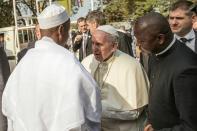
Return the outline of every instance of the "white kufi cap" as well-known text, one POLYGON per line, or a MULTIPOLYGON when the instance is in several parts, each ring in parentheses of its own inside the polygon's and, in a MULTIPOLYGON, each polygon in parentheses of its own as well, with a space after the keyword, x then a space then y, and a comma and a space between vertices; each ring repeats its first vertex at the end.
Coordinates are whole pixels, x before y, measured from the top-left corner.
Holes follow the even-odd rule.
POLYGON ((49 29, 53 27, 55 27, 64 23, 69 20, 69 17, 67 13, 66 12, 64 7, 57 4, 53 4, 49 6, 44 9, 38 17, 38 24, 39 22, 40 29, 49 29))
POLYGON ((113 36, 119 37, 117 30, 112 26, 110 25, 102 25, 104 26, 100 26, 95 30, 99 30, 110 34, 113 36))

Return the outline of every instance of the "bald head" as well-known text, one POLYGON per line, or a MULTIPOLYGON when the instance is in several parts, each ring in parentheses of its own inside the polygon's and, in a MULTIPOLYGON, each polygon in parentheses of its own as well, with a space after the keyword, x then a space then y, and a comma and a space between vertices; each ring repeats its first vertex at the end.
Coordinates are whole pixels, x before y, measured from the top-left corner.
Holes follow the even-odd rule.
POLYGON ((170 31, 171 30, 168 22, 166 18, 160 14, 155 12, 151 12, 144 16, 139 18, 136 22, 135 25, 136 26, 139 28, 141 28, 151 30, 151 32, 154 31, 156 33, 166 33, 170 31))
POLYGON ((171 41, 173 37, 169 24, 166 18, 160 14, 155 12, 151 12, 142 17, 139 18, 136 22, 134 26, 134 34, 137 39, 137 43, 144 52, 151 53, 157 53, 161 51, 168 46, 171 41))

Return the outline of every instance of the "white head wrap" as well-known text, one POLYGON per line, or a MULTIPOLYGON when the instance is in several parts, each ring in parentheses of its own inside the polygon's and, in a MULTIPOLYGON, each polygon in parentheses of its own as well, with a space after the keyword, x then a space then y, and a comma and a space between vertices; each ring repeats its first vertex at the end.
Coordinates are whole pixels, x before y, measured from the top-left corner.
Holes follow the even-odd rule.
POLYGON ((49 29, 53 27, 55 27, 62 24, 68 20, 69 20, 69 17, 67 13, 66 12, 64 7, 57 4, 53 4, 49 6, 44 9, 38 17, 38 22, 41 30, 42 29, 49 29))
POLYGON ((100 26, 96 29, 110 34, 113 36, 119 37, 117 30, 112 26, 110 25, 102 25, 104 26, 100 26))

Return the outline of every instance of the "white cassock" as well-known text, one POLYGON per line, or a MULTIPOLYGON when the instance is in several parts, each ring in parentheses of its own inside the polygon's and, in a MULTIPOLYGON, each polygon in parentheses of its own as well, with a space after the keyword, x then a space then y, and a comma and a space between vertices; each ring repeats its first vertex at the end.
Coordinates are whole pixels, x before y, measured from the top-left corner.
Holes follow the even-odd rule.
POLYGON ((77 60, 74 55, 64 48, 58 45, 50 38, 45 37, 36 42, 36 47, 28 51, 28 52, 16 67, 9 79, 3 94, 2 109, 5 116, 7 116, 9 122, 8 129, 10 131, 68 131, 72 130, 77 131, 81 131, 84 127, 89 129, 91 131, 95 131, 99 130, 100 117, 101 113, 100 93, 95 82, 90 75, 77 60))
POLYGON ((103 131, 139 131, 143 130, 143 124, 145 120, 145 116, 143 119, 141 114, 148 103, 148 92, 149 82, 145 72, 142 67, 140 63, 136 60, 128 55, 118 50, 117 50, 110 59, 105 62, 100 62, 95 59, 94 55, 90 55, 83 60, 82 63, 88 71, 92 74, 99 85, 101 89, 102 109, 102 121, 101 125, 103 131))

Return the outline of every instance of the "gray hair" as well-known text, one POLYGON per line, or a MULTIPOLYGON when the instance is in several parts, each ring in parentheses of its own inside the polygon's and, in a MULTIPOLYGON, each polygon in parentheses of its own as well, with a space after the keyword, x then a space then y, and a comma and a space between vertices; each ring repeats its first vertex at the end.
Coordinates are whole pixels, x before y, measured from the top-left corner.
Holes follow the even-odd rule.
POLYGON ((105 32, 108 36, 107 37, 107 41, 108 39, 111 43, 116 44, 118 45, 119 43, 119 37, 115 35, 110 34, 105 32))

